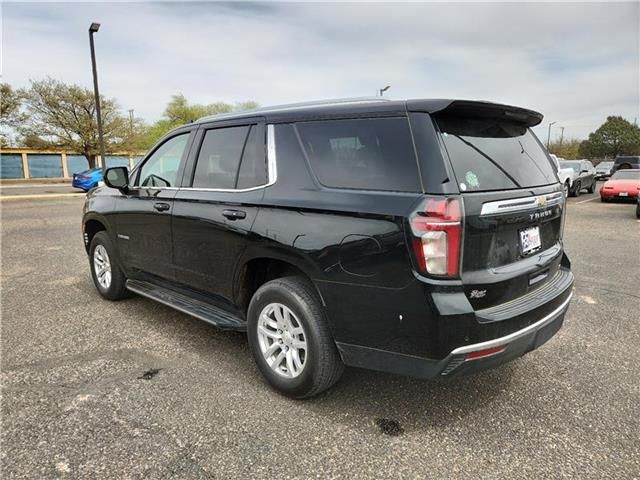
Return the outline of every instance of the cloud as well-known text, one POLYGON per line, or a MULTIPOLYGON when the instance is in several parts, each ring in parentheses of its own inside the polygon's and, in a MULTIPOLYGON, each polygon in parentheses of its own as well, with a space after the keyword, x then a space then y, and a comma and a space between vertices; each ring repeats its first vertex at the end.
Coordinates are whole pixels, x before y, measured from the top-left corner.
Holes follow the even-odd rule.
POLYGON ((584 137, 610 114, 620 114, 632 119, 639 115, 640 55, 640 4, 636 3, 409 4, 247 3, 179 3, 3 4, 3 78, 19 86, 46 75, 91 87, 91 74, 86 28, 94 20, 103 24, 96 38, 101 90, 105 95, 117 98, 124 109, 134 108, 137 114, 152 122, 160 116, 171 94, 181 92, 194 102, 255 100, 264 105, 314 99, 373 95, 379 87, 389 84, 391 98, 450 97, 486 99, 534 108, 567 128, 564 135, 584 137))

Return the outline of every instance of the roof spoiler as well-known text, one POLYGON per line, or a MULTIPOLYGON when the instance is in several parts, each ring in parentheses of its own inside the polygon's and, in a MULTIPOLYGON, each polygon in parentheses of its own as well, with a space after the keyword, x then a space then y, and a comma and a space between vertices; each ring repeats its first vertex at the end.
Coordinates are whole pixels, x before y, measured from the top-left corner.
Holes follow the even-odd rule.
MULTIPOLYGON (((543 115, 535 111, 518 107, 488 102, 463 100, 448 101, 444 100, 435 104, 431 101, 429 107, 426 111, 440 115, 449 115, 479 117, 485 117, 508 120, 523 124, 528 127, 532 127, 541 123, 543 119, 543 115)), ((423 110, 419 101, 409 101, 407 106, 409 110, 415 110, 419 111, 423 110)))

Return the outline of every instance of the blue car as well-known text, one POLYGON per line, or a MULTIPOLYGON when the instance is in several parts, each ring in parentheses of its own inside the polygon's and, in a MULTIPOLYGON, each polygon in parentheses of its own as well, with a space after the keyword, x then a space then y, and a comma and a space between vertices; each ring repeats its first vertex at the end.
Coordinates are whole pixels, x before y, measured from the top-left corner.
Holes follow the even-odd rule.
POLYGON ((102 181, 103 177, 102 170, 99 166, 85 171, 73 174, 72 187, 80 189, 86 192, 98 185, 98 182, 102 181))

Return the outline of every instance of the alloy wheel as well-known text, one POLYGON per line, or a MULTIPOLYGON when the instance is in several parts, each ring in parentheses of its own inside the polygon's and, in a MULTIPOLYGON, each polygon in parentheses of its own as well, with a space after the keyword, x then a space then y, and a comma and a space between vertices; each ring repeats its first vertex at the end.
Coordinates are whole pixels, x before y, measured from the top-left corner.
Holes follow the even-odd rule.
POLYGON ((107 289, 110 287, 112 278, 111 265, 109 256, 106 249, 103 245, 97 245, 94 251, 93 258, 94 271, 98 282, 102 288, 107 289))
POLYGON ((264 307, 257 322, 257 333, 260 349, 265 360, 271 369, 278 374, 287 378, 295 378, 301 374, 306 364, 308 350, 306 336, 302 325, 294 313, 287 306, 280 303, 271 303, 264 307))

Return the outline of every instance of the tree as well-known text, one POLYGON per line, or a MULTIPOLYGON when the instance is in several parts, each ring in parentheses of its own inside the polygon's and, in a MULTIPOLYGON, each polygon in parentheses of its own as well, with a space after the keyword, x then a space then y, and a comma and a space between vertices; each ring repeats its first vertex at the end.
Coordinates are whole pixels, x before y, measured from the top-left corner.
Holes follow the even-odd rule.
POLYGON ((156 143, 158 139, 174 128, 194 121, 205 116, 236 111, 250 110, 259 107, 258 103, 251 101, 240 102, 233 105, 222 102, 218 102, 206 105, 200 104, 190 104, 182 93, 172 96, 163 114, 163 117, 147 129, 146 139, 145 143, 147 148, 156 143))
POLYGON ((579 152, 581 156, 591 158, 597 157, 614 158, 620 155, 636 155, 640 154, 640 128, 620 116, 609 116, 605 122, 594 132, 589 135, 588 139, 583 141, 580 146, 579 152))
POLYGON ((581 144, 581 140, 577 139, 566 139, 561 143, 557 141, 555 142, 551 142, 549 146, 549 152, 554 154, 559 157, 567 159, 575 159, 582 158, 580 156, 579 149, 581 144))
POLYGON ((1 129, 0 134, 0 146, 5 146, 9 144, 10 137, 8 129, 15 128, 22 119, 22 115, 20 111, 22 100, 22 93, 18 90, 14 90, 8 83, 0 83, 0 125, 1 129))
MULTIPOLYGON (((26 112, 25 120, 19 125, 18 130, 23 137, 23 141, 42 146, 46 145, 51 148, 62 148, 81 153, 87 158, 90 168, 95 168, 99 147, 94 95, 92 91, 76 85, 70 85, 50 78, 39 81, 32 81, 30 89, 26 90, 23 95, 26 112)), ((112 152, 125 148, 130 132, 129 121, 120 115, 118 106, 115 100, 101 97, 101 106, 105 151, 112 152)))

